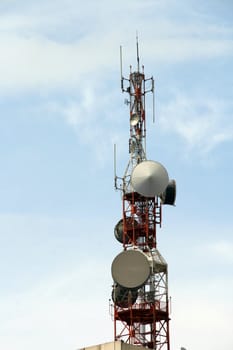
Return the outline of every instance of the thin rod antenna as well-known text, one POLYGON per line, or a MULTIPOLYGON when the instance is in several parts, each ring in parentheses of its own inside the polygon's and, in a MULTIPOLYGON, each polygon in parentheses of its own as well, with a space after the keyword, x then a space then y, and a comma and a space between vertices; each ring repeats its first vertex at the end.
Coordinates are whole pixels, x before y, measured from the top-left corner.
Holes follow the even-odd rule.
POLYGON ((152 104, 153 103, 152 109, 153 107, 153 112, 152 110, 153 116, 153 123, 155 123, 155 98, 154 85, 154 81, 152 78, 152 86, 153 100, 152 104))
POLYGON ((116 144, 114 144, 114 184, 116 190, 117 188, 117 182, 116 167, 116 144))
POLYGON ((122 92, 124 90, 123 85, 123 80, 122 65, 122 46, 120 46, 120 67, 121 81, 121 86, 122 92))
POLYGON ((139 71, 139 50, 138 39, 138 35, 136 32, 136 40, 137 54, 137 59, 138 73, 139 71))

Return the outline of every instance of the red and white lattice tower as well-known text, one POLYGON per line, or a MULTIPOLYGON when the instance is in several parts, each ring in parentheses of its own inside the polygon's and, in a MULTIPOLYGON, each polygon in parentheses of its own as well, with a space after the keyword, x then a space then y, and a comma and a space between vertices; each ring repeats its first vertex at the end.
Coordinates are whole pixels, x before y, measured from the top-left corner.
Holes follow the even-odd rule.
POLYGON ((128 94, 127 103, 130 109, 129 118, 130 127, 129 150, 130 158, 123 177, 121 178, 115 175, 115 188, 122 192, 122 217, 115 227, 114 233, 116 238, 122 245, 123 251, 114 258, 111 269, 113 280, 112 301, 113 299, 112 311, 114 322, 114 339, 130 344, 147 347, 151 349, 161 350, 170 350, 169 331, 169 307, 168 284, 168 265, 158 250, 157 245, 157 228, 161 227, 162 215, 162 204, 174 205, 176 193, 176 185, 174 180, 169 180, 167 171, 161 163, 147 159, 146 150, 146 121, 145 102, 146 94, 150 92, 154 93, 154 82, 153 77, 145 80, 144 67, 140 68, 137 40, 137 70, 132 72, 131 66, 128 80, 122 76, 121 81, 122 91, 128 94))

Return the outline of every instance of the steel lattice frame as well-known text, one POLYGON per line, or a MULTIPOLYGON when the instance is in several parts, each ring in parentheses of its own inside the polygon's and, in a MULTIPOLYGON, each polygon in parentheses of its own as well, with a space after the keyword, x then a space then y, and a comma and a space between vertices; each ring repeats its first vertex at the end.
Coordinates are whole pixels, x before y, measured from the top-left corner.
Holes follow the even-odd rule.
POLYGON ((132 303, 132 299, 129 292, 129 297, 127 306, 121 307, 114 302, 112 306, 112 313, 114 320, 114 336, 115 340, 121 340, 130 344, 147 347, 151 349, 160 350, 170 350, 169 331, 169 310, 168 287, 167 264, 160 261, 157 252, 156 232, 157 228, 161 226, 162 216, 162 211, 159 197, 148 198, 141 195, 133 190, 130 181, 131 174, 134 167, 141 162, 146 160, 146 129, 145 106, 145 96, 147 92, 154 92, 154 82, 153 78, 145 79, 143 66, 141 73, 139 67, 138 44, 137 45, 137 52, 138 68, 136 72, 130 72, 129 79, 122 78, 121 83, 122 91, 129 94, 129 100, 127 101, 130 107, 130 132, 129 147, 130 159, 123 178, 119 178, 115 175, 115 187, 122 191, 122 212, 123 230, 122 245, 124 250, 132 249, 134 246, 152 257, 153 266, 162 266, 159 270, 152 268, 149 278, 145 285, 138 290, 138 296, 136 302, 132 303), (146 91, 146 82, 151 81, 151 88, 146 91), (127 88, 124 87, 124 81, 127 81, 127 88), (122 183, 118 186, 119 179, 122 183))
MULTIPOLYGON (((151 274, 150 278, 146 285, 139 290, 139 296, 136 303, 125 308, 120 307, 114 304, 114 336, 115 340, 121 340, 130 344, 139 345, 153 349, 160 350, 170 350, 169 335, 169 310, 168 285, 167 266, 165 271, 151 274)), ((156 226, 161 224, 161 207, 157 202, 157 198, 149 198, 143 197, 137 193, 128 193, 123 196, 123 243, 124 249, 128 249, 131 245, 140 247, 140 249, 153 255, 153 249, 156 248, 156 226)))

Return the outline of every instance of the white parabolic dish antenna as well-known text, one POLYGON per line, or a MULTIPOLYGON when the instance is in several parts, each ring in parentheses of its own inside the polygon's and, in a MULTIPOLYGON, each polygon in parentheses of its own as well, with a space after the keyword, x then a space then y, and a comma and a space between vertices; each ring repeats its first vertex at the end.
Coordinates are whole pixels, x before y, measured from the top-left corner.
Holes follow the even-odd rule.
POLYGON ((158 162, 149 160, 150 161, 144 161, 136 165, 132 172, 131 179, 131 183, 135 191, 142 195, 146 197, 153 197, 162 193, 168 185, 169 179, 167 171, 163 165, 158 162))
POLYGON ((139 115, 134 113, 133 115, 132 113, 130 120, 130 124, 131 126, 135 126, 139 121, 140 117, 139 115))
POLYGON ((116 256, 112 263, 112 267, 111 269, 113 280, 118 284, 123 287, 130 289, 138 288, 142 286, 146 282, 149 277, 150 273, 150 267, 148 259, 146 255, 142 252, 138 250, 128 250, 122 252, 116 256))

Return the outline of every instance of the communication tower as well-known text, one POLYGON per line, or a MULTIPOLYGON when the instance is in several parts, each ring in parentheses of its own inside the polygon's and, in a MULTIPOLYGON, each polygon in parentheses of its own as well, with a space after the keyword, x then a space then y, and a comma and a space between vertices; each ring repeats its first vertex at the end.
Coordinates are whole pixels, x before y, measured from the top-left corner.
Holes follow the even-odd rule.
POLYGON ((122 217, 116 225, 114 230, 115 238, 121 243, 123 250, 113 260, 111 269, 113 281, 112 300, 111 310, 114 321, 114 340, 158 350, 170 350, 169 329, 168 265, 157 248, 157 228, 161 227, 162 217, 162 204, 174 205, 176 194, 176 185, 175 180, 170 180, 166 169, 161 163, 147 159, 146 150, 146 119, 145 102, 147 93, 152 92, 154 102, 154 81, 153 77, 146 79, 144 73, 144 66, 140 67, 138 43, 137 38, 137 69, 133 72, 131 65, 129 78, 124 78, 122 74, 122 52, 120 48, 121 66, 121 90, 129 95, 126 102, 129 106, 129 125, 130 129, 129 146, 129 160, 123 177, 118 177, 115 170, 115 188, 121 191, 122 197, 122 217))

